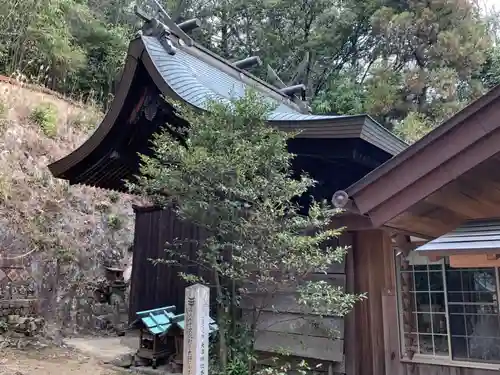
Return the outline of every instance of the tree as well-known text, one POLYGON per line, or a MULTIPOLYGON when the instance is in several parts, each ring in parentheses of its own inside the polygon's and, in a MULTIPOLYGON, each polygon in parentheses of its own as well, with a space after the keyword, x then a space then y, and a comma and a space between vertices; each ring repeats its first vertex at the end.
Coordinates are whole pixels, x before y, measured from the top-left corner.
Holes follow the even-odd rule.
POLYGON ((370 32, 364 35, 370 40, 371 52, 364 61, 365 70, 354 70, 351 75, 353 84, 344 91, 345 85, 338 89, 331 85, 316 98, 316 108, 335 111, 339 99, 351 96, 363 99, 363 111, 371 114, 387 127, 394 130, 409 141, 414 141, 483 93, 491 80, 495 78, 495 55, 491 49, 492 42, 487 23, 474 4, 467 0, 437 0, 433 1, 412 0, 404 2, 389 1, 379 5, 370 18, 370 32), (485 75, 484 68, 487 61, 491 67, 489 76, 485 75))
MULTIPOLYGON (((315 111, 348 114, 364 112, 373 116, 385 126, 412 142, 418 134, 424 134, 500 81, 497 22, 494 12, 481 10, 476 0, 364 0, 296 0, 163 0, 162 4, 176 22, 195 17, 202 19, 202 28, 191 32, 195 40, 226 59, 235 60, 258 54, 265 66, 252 68, 252 74, 274 83, 267 75, 267 64, 271 65, 286 84, 302 83, 306 85, 308 97, 315 111)), ((127 45, 138 23, 129 0, 36 0, 16 1, 0 0, 0 24, 5 25, 0 32, 0 73, 9 75, 18 72, 31 79, 36 79, 58 91, 83 98, 94 97, 101 103, 106 103, 118 71, 122 68, 127 45)), ((152 3, 147 0, 138 3, 152 3)))
MULTIPOLYGON (((174 205, 176 214, 182 219, 194 223, 208 231, 209 237, 200 246, 197 258, 190 260, 213 273, 213 280, 202 280, 196 275, 181 275, 190 281, 214 283, 218 302, 218 323, 220 328, 219 357, 223 368, 233 358, 228 345, 239 336, 228 322, 228 313, 237 308, 242 299, 248 303, 252 312, 249 329, 253 334, 261 311, 272 299, 275 293, 299 289, 298 302, 324 314, 344 316, 362 296, 345 294, 340 287, 333 286, 323 281, 312 281, 309 277, 312 272, 324 272, 333 263, 342 261, 346 248, 327 246, 328 241, 340 234, 340 230, 330 228, 330 221, 335 211, 322 202, 312 202, 306 216, 300 214, 296 199, 306 193, 315 182, 304 174, 297 178, 292 177, 291 163, 294 156, 287 152, 287 141, 295 135, 268 126, 265 120, 270 108, 256 93, 248 92, 245 96, 230 103, 210 102, 207 111, 200 113, 188 107, 176 105, 176 112, 189 124, 189 128, 174 131, 173 124, 166 124, 167 129, 156 135, 153 143, 155 153, 151 156, 142 155, 141 174, 130 187, 162 205, 174 205)), ((168 263, 185 257, 174 243, 167 247, 168 263)))
POLYGON ((4 26, 0 34, 0 74, 23 76, 26 79, 48 86, 52 89, 72 96, 87 97, 92 96, 101 103, 105 103, 117 73, 122 67, 130 35, 131 12, 124 6, 114 12, 108 7, 106 12, 98 5, 99 1, 55 0, 37 0, 15 1, 0 0, 0 23, 4 26), (110 25, 110 19, 117 21, 110 25))

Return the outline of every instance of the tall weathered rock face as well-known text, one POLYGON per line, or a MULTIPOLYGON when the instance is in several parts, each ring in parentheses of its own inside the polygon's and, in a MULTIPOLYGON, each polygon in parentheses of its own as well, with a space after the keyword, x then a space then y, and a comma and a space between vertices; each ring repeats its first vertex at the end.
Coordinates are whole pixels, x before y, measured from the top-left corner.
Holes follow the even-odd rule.
POLYGON ((129 248, 133 240, 133 211, 131 205, 138 202, 135 198, 118 193, 81 186, 68 186, 66 182, 54 179, 46 166, 76 148, 85 141, 94 127, 99 123, 101 114, 92 107, 78 106, 48 94, 10 83, 0 82, 0 298, 1 304, 0 329, 9 316, 33 316, 35 307, 39 317, 43 317, 46 322, 70 332, 103 328, 118 310, 111 303, 98 301, 96 288, 103 285, 106 265, 122 265, 125 270, 125 277, 129 278, 131 262, 129 248))

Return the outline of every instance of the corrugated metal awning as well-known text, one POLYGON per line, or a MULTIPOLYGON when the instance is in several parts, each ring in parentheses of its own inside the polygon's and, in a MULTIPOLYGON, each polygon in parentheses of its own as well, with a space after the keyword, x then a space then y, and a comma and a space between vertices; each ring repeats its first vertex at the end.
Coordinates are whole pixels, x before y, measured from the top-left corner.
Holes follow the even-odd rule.
POLYGON ((463 224, 456 229, 421 246, 415 250, 422 254, 435 255, 470 254, 500 253, 500 218, 470 221, 463 224))

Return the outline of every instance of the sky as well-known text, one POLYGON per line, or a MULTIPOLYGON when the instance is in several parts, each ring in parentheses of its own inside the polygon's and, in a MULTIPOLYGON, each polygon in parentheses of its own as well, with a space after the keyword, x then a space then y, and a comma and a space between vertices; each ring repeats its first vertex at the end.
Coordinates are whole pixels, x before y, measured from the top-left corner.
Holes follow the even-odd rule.
POLYGON ((494 7, 498 10, 500 10, 500 0, 482 0, 482 2, 486 4, 487 7, 494 7))

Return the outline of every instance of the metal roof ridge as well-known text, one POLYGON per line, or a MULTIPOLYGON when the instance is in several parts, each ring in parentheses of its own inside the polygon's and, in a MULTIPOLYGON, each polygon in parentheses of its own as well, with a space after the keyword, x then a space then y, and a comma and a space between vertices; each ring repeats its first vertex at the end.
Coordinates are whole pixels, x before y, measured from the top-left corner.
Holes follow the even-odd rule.
MULTIPOLYGON (((304 113, 301 109, 299 104, 297 103, 289 96, 285 94, 278 88, 265 80, 261 79, 244 69, 237 67, 228 60, 195 41, 192 46, 185 45, 180 43, 180 37, 169 29, 170 34, 165 36, 176 44, 177 47, 182 47, 182 49, 188 53, 189 50, 197 50, 217 60, 236 72, 244 75, 249 79, 263 86, 277 94, 285 101, 288 101, 297 107, 298 111, 303 114, 311 114, 311 112, 304 113)), ((137 35, 136 38, 141 38, 141 35, 137 35)), ((148 36, 151 37, 158 38, 158 36, 148 36)), ((307 104, 305 101, 301 103, 307 104)), ((207 63, 214 66, 208 62, 207 63)))
POLYGON ((259 78, 246 70, 240 68, 231 63, 230 61, 204 47, 200 43, 195 42, 193 46, 198 49, 216 59, 222 62, 228 66, 236 71, 245 75, 249 78, 276 92, 278 94, 284 98, 293 102, 290 97, 282 92, 275 86, 259 78))

